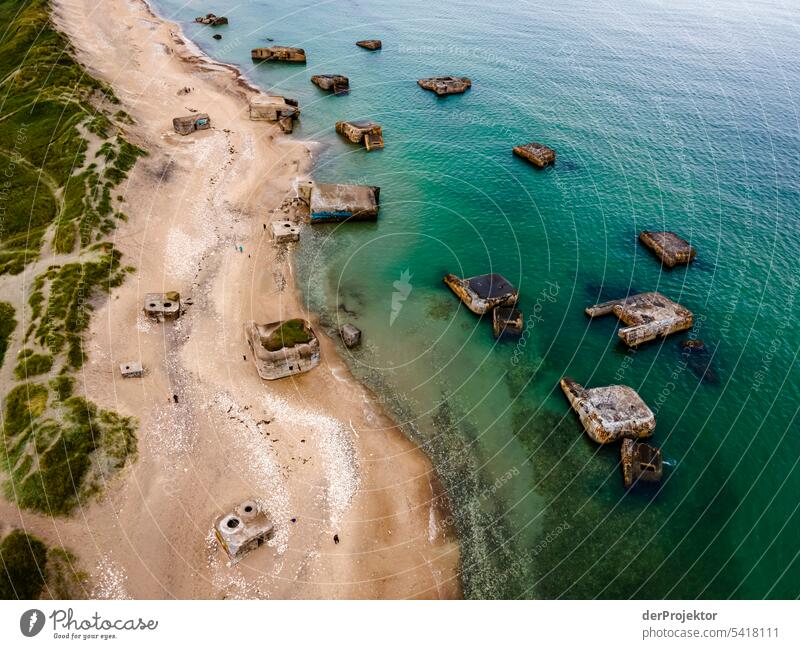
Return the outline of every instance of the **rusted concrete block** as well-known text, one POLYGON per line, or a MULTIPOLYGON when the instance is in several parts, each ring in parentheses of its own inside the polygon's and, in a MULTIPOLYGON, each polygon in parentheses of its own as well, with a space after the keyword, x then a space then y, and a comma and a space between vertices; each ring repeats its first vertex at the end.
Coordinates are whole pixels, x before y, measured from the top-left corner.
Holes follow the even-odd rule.
POLYGON ((431 91, 440 96, 463 93, 471 87, 471 80, 466 77, 461 77, 445 76, 443 77, 436 77, 421 79, 418 80, 418 85, 427 90, 431 91))
POLYGON ((143 307, 145 314, 160 321, 167 319, 175 319, 179 317, 181 305, 179 292, 174 291, 164 293, 150 293, 145 295, 143 307))
POLYGON ((234 564, 238 562, 251 552, 266 542, 273 530, 273 526, 266 514, 256 500, 247 500, 236 507, 232 511, 217 518, 214 524, 214 531, 217 539, 234 564))
POLYGON ((621 446, 621 462, 625 487, 629 488, 640 481, 647 482, 660 482, 663 474, 663 463, 661 450, 645 443, 636 442, 632 439, 624 439, 621 446))
POLYGON ((365 40, 361 40, 356 42, 355 44, 360 47, 370 50, 378 50, 382 48, 382 41, 377 39, 369 39, 365 40))
POLYGON ((595 305, 584 310, 591 317, 598 317, 612 313, 628 326, 620 329, 617 334, 626 344, 632 347, 659 337, 690 328, 693 323, 693 314, 687 309, 657 292, 648 292, 595 305))
POLYGON ((313 75, 311 78, 311 82, 324 90, 332 90, 335 95, 343 95, 349 93, 349 81, 348 77, 340 75, 329 75, 313 75))
POLYGON ((495 338, 499 338, 504 335, 518 336, 522 334, 523 328, 523 317, 521 312, 515 308, 511 307, 497 307, 492 311, 493 319, 493 331, 495 338))
POLYGON ((616 385, 587 389, 567 376, 560 380, 560 385, 571 406, 578 415, 589 437, 599 444, 605 444, 615 442, 623 438, 637 438, 650 437, 655 427, 655 417, 650 409, 632 388, 622 385, 616 385))
POLYGON ((684 264, 688 265, 696 256, 696 250, 686 241, 673 232, 665 231, 642 231, 639 236, 640 241, 657 255, 666 266, 673 267, 679 264, 684 264))
POLYGON ((277 244, 281 244, 299 241, 300 228, 299 225, 291 221, 285 220, 271 222, 271 229, 273 241, 277 244))
POLYGON ((182 135, 187 135, 197 130, 204 130, 210 128, 210 119, 208 115, 204 113, 198 113, 189 116, 177 117, 173 119, 173 127, 176 132, 182 135))
POLYGON ((362 144, 369 151, 375 149, 383 148, 382 129, 380 125, 370 121, 338 121, 335 126, 337 132, 345 137, 350 141, 357 144, 362 144))
POLYGON ((453 291, 472 312, 481 315, 498 306, 514 306, 518 299, 518 291, 506 278, 498 274, 488 274, 462 279, 452 274, 448 274, 443 279, 444 283, 453 291))
POLYGON ((552 149, 544 145, 537 142, 532 142, 527 144, 514 147, 512 152, 517 156, 521 157, 537 167, 542 168, 555 163, 556 157, 556 152, 552 149))
POLYGON ((251 58, 255 61, 272 61, 298 63, 306 63, 306 56, 304 49, 300 48, 283 46, 273 46, 262 48, 255 48, 251 50, 251 58))

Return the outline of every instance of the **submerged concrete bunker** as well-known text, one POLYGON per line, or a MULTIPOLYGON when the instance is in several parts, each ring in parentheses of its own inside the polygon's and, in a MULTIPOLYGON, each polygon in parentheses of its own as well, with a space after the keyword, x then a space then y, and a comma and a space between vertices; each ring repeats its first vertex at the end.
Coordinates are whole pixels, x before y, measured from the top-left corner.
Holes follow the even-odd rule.
POLYGON ((513 307, 497 307, 492 311, 493 321, 493 333, 495 338, 500 338, 504 336, 518 336, 522 334, 523 330, 523 317, 521 312, 517 309, 513 307))
POLYGON ((461 94, 471 87, 471 80, 466 77, 443 76, 439 77, 426 78, 418 80, 418 85, 424 89, 434 92, 437 96, 441 96, 455 94, 461 94))
POLYGON ((382 129, 380 125, 370 121, 342 121, 336 122, 335 128, 336 132, 343 136, 353 143, 358 144, 362 144, 368 151, 383 148, 384 144, 382 134, 382 129))
POLYGON ((444 283, 453 291, 472 312, 481 315, 497 307, 510 307, 516 305, 518 298, 518 291, 506 278, 498 274, 488 274, 462 279, 453 274, 448 274, 443 279, 444 283))
POLYGON ((567 376, 560 380, 560 385, 572 408, 577 413, 586 432, 592 440, 600 444, 612 443, 624 438, 642 438, 651 436, 656 424, 652 411, 632 388, 622 385, 616 385, 587 389, 567 376))
POLYGON ((249 116, 252 121, 266 121, 277 122, 283 133, 291 133, 293 130, 294 122, 300 115, 299 105, 297 100, 292 99, 281 96, 258 95, 250 100, 249 107, 249 116))
POLYGON ((310 81, 323 90, 332 90, 334 95, 343 95, 349 93, 349 81, 348 77, 341 75, 335 75, 325 74, 321 75, 313 75, 310 81))
POLYGON ((316 223, 350 221, 375 221, 378 217, 380 188, 376 186, 361 185, 332 184, 303 181, 296 184, 296 190, 299 198, 309 206, 309 219, 312 224, 316 223))
POLYGON ((538 142, 532 142, 527 144, 514 147, 512 151, 516 155, 526 160, 538 168, 543 168, 556 162, 556 151, 538 142))
POLYGON ((272 61, 298 63, 306 63, 306 55, 304 49, 300 48, 283 46, 273 46, 262 48, 255 48, 251 50, 251 58, 255 61, 272 61))
POLYGON ((246 339, 251 349, 259 376, 266 380, 274 380, 306 372, 318 366, 320 361, 320 349, 319 342, 308 322, 302 319, 297 318, 262 325, 252 321, 244 325, 246 339))
POLYGON ((688 265, 696 257, 696 250, 685 240, 674 233, 669 231, 642 231, 639 236, 639 240, 655 254, 661 260, 663 264, 671 268, 677 265, 682 264, 688 265))
POLYGON ((663 463, 661 449, 645 443, 637 442, 632 439, 624 439, 621 446, 621 462, 625 487, 629 488, 638 482, 659 482, 663 474, 663 463))
POLYGON ((377 39, 368 39, 364 40, 356 41, 356 45, 365 49, 372 50, 380 50, 382 47, 382 41, 377 39))
POLYGON ((257 502, 251 499, 245 501, 234 508, 234 510, 217 518, 214 524, 214 531, 217 539, 234 564, 238 562, 251 552, 266 542, 273 530, 273 526, 268 517, 257 502))
POLYGON ((693 314, 687 309, 657 292, 648 292, 595 305, 586 309, 585 313, 592 318, 606 315, 612 313, 628 326, 620 329, 617 334, 626 344, 632 347, 659 337, 690 328, 693 323, 693 314))

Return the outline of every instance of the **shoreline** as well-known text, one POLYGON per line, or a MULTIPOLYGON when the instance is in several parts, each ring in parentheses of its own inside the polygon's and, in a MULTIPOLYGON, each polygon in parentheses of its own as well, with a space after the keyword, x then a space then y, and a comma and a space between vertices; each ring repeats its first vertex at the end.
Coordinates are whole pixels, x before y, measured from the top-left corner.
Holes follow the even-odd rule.
MULTIPOLYGON (((266 223, 295 177, 310 173, 310 152, 304 143, 278 135, 276 127, 247 120, 247 96, 257 91, 236 66, 210 60, 176 25, 161 18, 145 0, 52 0, 52 20, 69 39, 86 70, 111 84, 135 124, 123 130, 151 154, 134 168, 123 192, 129 218, 111 236, 136 272, 97 309, 87 341, 89 360, 81 375, 83 390, 100 404, 139 418, 139 460, 109 485, 100 501, 89 503, 69 519, 52 519, 17 511, 22 527, 76 553, 96 584, 92 597, 160 598, 263 597, 292 598, 459 597, 458 545, 448 520, 441 489, 429 459, 391 421, 366 387, 356 381, 338 354, 336 345, 318 326, 323 364, 311 373, 265 385, 250 362, 242 362, 244 320, 289 317, 305 312, 295 283, 291 255, 274 248, 266 236, 266 223), (207 535, 214 517, 253 494, 264 499, 275 518, 276 533, 269 546, 230 568, 207 535), (138 312, 144 292, 175 289, 193 302, 173 327, 148 323, 138 312), (182 104, 210 112, 214 129, 183 138, 165 131, 182 104), (139 356, 149 371, 143 380, 121 381, 115 371, 116 363, 139 356), (180 404, 170 404, 169 394, 181 394, 180 404), (438 533, 429 539, 430 520, 438 533), (183 98, 176 90, 193 87, 183 98)), ((4 502, 0 513, 9 520, 16 508, 4 502)))

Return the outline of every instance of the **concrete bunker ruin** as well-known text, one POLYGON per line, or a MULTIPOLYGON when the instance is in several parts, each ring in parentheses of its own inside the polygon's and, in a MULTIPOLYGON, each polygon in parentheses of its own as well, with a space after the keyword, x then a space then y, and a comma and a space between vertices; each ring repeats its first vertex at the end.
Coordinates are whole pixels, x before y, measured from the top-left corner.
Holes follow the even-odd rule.
POLYGON ((616 385, 587 389, 567 376, 560 380, 560 385, 572 408, 577 413, 586 432, 592 440, 600 444, 612 443, 624 438, 643 438, 652 435, 656 422, 652 411, 632 388, 622 385, 616 385))
POLYGON ((380 50, 382 47, 382 41, 377 39, 367 39, 365 40, 356 41, 356 45, 362 48, 370 50, 380 50))
POLYGON ((660 449, 645 443, 637 442, 632 439, 624 439, 621 446, 621 462, 625 487, 629 488, 638 482, 660 482, 663 474, 663 463, 662 454, 660 449))
POLYGON ((472 312, 481 315, 497 307, 513 307, 518 302, 518 291, 506 278, 498 274, 488 274, 462 279, 453 274, 448 274, 443 279, 444 283, 453 291, 472 312))
POLYGON ((277 244, 281 244, 299 241, 300 228, 298 224, 288 220, 282 220, 278 221, 272 221, 271 226, 272 240, 277 244))
POLYGON ((543 168, 556 162, 556 152, 552 149, 544 145, 537 142, 532 142, 527 144, 514 147, 512 152, 517 156, 522 158, 539 168, 543 168))
POLYGON ((380 125, 370 121, 340 121, 335 124, 335 131, 343 136, 351 142, 355 144, 362 144, 369 151, 383 148, 384 144, 382 134, 382 129, 380 125))
POLYGON ((630 347, 689 328, 693 325, 693 314, 687 309, 657 292, 647 292, 595 305, 586 309, 586 314, 592 318, 614 313, 626 326, 618 331, 619 337, 630 347))
POLYGON ((360 344, 362 333, 359 329, 350 323, 345 323, 339 329, 339 333, 344 345, 348 348, 352 348, 360 344))
POLYGON ((247 500, 235 507, 234 510, 217 518, 214 524, 215 536, 233 563, 237 563, 248 554, 266 542, 273 530, 273 526, 266 514, 255 500, 247 500))
POLYGON ((680 264, 688 265, 696 257, 696 250, 685 240, 674 233, 669 231, 642 231, 639 236, 639 240, 657 256, 661 260, 663 264, 671 268, 680 264))
POLYGON ((332 75, 326 74, 322 75, 313 75, 310 81, 323 90, 332 90, 334 95, 343 95, 349 93, 349 81, 348 77, 341 75, 332 75))
POLYGON ((180 295, 177 291, 172 291, 165 293, 147 293, 144 298, 143 308, 146 315, 159 321, 167 319, 175 319, 179 317, 181 308, 180 295))
POLYGON ((504 336, 517 336, 522 334, 523 330, 523 317, 521 312, 514 307, 510 307, 498 306, 492 310, 493 324, 493 333, 495 338, 500 338, 504 336))
POLYGON ((131 361, 120 364, 120 371, 123 378, 141 378, 144 374, 144 368, 140 363, 131 361))
POLYGON ((374 221, 378 219, 380 187, 364 185, 330 184, 308 181, 300 181, 295 186, 299 198, 309 206, 309 219, 312 224, 329 222, 354 221, 374 221))
POLYGON ((274 380, 306 372, 318 366, 320 361, 320 349, 319 342, 308 322, 302 319, 297 318, 263 325, 251 321, 245 324, 245 335, 253 354, 254 360, 259 376, 266 380, 274 380))
POLYGON ((418 85, 424 89, 434 92, 438 96, 450 95, 463 93, 471 87, 471 80, 466 77, 443 76, 439 77, 426 78, 418 80, 418 85))
POLYGON ((277 122, 283 133, 291 133, 293 130, 294 122, 300 115, 299 103, 295 100, 281 96, 258 95, 250 100, 249 109, 249 116, 252 121, 264 121, 277 122))
POLYGON ((196 17, 195 22, 211 26, 227 25, 228 21, 227 17, 221 16, 217 16, 213 13, 209 13, 204 16, 196 17))
POLYGON ((191 115, 173 118, 173 127, 176 133, 183 135, 187 135, 197 130, 205 130, 210 128, 210 119, 208 115, 204 113, 199 113, 191 115))
POLYGON ((251 50, 251 58, 255 61, 272 61, 298 63, 306 63, 306 55, 304 49, 300 48, 283 46, 273 46, 262 48, 255 48, 251 50))

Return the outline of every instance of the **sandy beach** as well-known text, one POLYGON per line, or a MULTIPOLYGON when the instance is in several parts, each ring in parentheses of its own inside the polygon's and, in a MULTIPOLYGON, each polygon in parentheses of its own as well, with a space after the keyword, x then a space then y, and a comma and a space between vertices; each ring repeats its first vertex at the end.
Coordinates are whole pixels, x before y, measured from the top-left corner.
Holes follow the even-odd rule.
POLYGON ((122 189, 127 220, 111 237, 135 270, 124 285, 98 304, 87 341, 89 360, 78 378, 79 390, 101 406, 138 418, 139 459, 106 487, 105 494, 67 519, 51 519, 0 504, 1 518, 73 551, 91 576, 92 598, 459 598, 458 542, 431 463, 393 424, 353 378, 318 325, 323 363, 309 374, 273 382, 261 381, 248 355, 242 327, 246 320, 269 322, 288 317, 307 316, 295 289, 290 252, 273 246, 266 227, 297 177, 311 172, 311 155, 304 143, 282 135, 274 125, 247 120, 247 100, 254 93, 232 68, 205 60, 174 25, 161 20, 141 0, 54 0, 55 22, 74 44, 78 60, 94 75, 111 84, 135 124, 125 127, 126 136, 150 153, 134 169, 122 189), (276 528, 270 543, 232 567, 210 532, 214 518, 251 496, 266 504, 276 528), (163 324, 147 320, 140 311, 144 293, 178 290, 188 307, 179 321, 163 324), (209 113, 214 128, 184 138, 172 132, 171 119, 192 109, 209 113), (121 380, 118 364, 139 359, 148 370, 143 379, 121 380))

